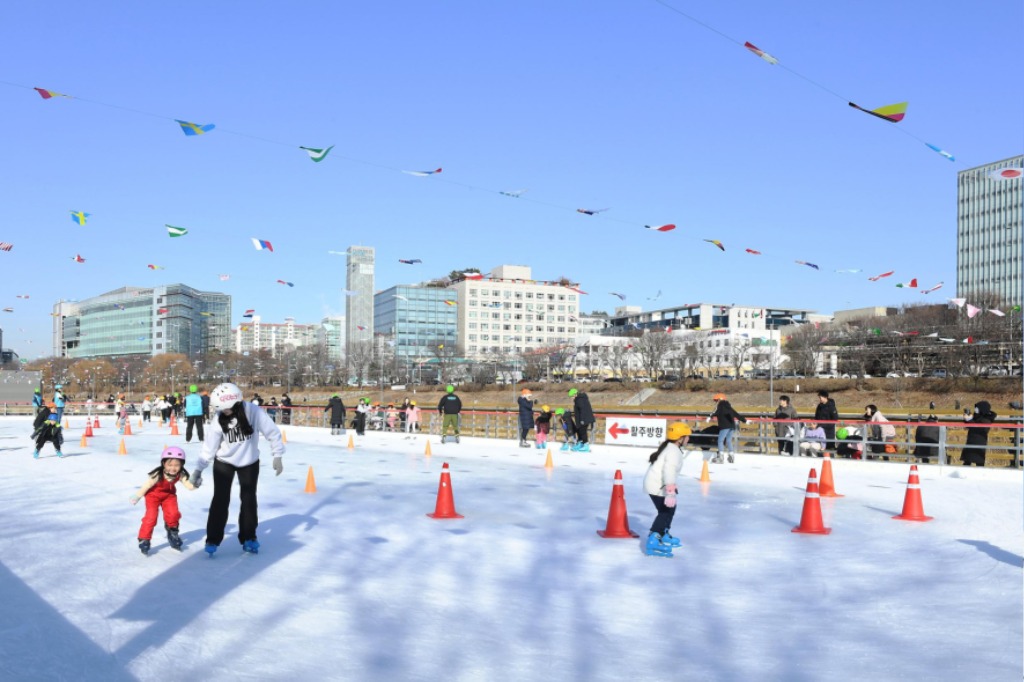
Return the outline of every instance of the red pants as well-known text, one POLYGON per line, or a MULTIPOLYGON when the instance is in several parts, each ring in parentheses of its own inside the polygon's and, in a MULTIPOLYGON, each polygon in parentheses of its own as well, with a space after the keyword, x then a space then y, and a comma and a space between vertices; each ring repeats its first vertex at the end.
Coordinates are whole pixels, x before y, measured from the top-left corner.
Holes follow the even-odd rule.
POLYGON ((158 514, 162 508, 165 526, 169 528, 177 528, 181 517, 178 507, 176 493, 157 490, 151 490, 145 495, 146 511, 139 530, 138 539, 151 539, 153 530, 157 522, 158 514))

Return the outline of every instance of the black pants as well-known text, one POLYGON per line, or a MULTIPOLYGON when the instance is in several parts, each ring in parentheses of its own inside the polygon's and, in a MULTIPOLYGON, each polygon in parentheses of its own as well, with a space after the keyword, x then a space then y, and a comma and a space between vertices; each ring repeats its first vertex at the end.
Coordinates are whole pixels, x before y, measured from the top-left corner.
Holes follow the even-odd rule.
POLYGON ((238 521, 239 530, 238 537, 240 543, 256 539, 256 530, 258 525, 257 500, 257 488, 260 466, 259 460, 245 467, 237 468, 220 460, 215 460, 213 467, 214 494, 210 506, 207 525, 207 544, 220 545, 223 540, 234 478, 237 471, 240 490, 241 506, 238 521))
POLYGON ((356 414, 355 422, 355 426, 357 435, 364 435, 366 423, 366 413, 360 412, 356 414))
POLYGON ((777 441, 779 455, 780 454, 793 455, 793 440, 789 437, 779 437, 777 441))
POLYGON ((675 513, 676 507, 667 507, 665 504, 665 496, 650 495, 656 509, 657 515, 650 529, 650 531, 663 535, 669 530, 675 513))
POLYGON ((203 442, 204 438, 204 428, 202 415, 186 416, 187 423, 186 430, 186 442, 190 442, 192 437, 193 429, 194 424, 196 428, 199 442, 203 442))
POLYGON ((520 437, 521 441, 526 441, 529 433, 532 427, 526 426, 520 426, 520 437))
POLYGON ((151 421, 151 411, 143 411, 142 414, 143 420, 147 422, 151 421))
POLYGON ((286 425, 291 425, 291 410, 288 406, 282 409, 282 423, 286 425))
POLYGON ((589 424, 578 424, 576 428, 577 441, 581 444, 585 444, 588 443, 588 432, 589 424))

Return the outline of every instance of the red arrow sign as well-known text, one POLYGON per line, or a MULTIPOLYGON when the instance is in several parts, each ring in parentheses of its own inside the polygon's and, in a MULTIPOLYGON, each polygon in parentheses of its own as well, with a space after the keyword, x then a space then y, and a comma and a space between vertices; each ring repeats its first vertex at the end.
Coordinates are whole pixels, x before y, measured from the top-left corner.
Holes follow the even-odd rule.
POLYGON ((618 435, 620 434, 624 435, 630 433, 630 429, 626 428, 619 427, 617 422, 607 429, 609 433, 613 438, 613 439, 617 439, 618 435))

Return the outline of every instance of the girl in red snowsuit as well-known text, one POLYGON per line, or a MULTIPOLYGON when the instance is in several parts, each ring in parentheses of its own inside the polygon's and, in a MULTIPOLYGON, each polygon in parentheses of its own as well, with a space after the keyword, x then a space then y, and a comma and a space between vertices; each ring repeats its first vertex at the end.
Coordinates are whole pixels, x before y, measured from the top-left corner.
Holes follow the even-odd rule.
POLYGON ((147 480, 130 499, 133 505, 144 497, 146 502, 146 512, 143 518, 138 535, 139 547, 143 554, 148 554, 151 545, 152 533, 157 522, 158 514, 162 510, 169 543, 172 548, 180 550, 183 545, 178 533, 178 526, 181 516, 178 508, 175 484, 180 482, 189 490, 195 489, 184 466, 186 458, 184 451, 178 447, 173 446, 164 448, 161 459, 161 466, 151 471, 147 480))

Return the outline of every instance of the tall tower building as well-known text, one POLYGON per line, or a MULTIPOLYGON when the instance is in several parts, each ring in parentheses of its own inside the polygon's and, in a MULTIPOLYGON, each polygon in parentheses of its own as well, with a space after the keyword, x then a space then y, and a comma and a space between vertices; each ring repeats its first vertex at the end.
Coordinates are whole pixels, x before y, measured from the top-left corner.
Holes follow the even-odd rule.
POLYGON ((987 293, 999 295, 1001 306, 1024 305, 1022 270, 1022 214, 1024 210, 1024 181, 1019 170, 1024 164, 1024 154, 962 171, 958 173, 957 256, 957 296, 969 299, 987 293))
POLYGON ((374 331, 374 273, 375 251, 374 247, 352 246, 347 251, 346 306, 345 327, 346 357, 352 357, 354 344, 373 341, 374 331))

